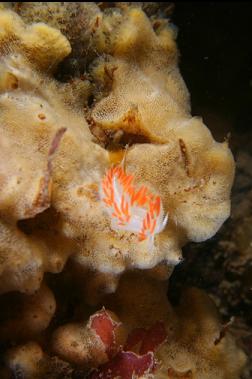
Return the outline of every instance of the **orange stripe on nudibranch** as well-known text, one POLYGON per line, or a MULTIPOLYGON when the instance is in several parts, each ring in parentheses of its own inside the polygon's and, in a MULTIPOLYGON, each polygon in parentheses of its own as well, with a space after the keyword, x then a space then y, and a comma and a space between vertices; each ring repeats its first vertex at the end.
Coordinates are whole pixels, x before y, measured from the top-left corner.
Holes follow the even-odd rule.
POLYGON ((113 219, 113 228, 132 232, 138 234, 139 241, 143 241, 147 239, 153 244, 155 234, 160 233, 164 228, 168 218, 164 218, 161 197, 151 192, 147 186, 143 185, 137 188, 134 184, 134 174, 127 174, 121 166, 114 166, 107 170, 101 184, 101 199, 105 206, 108 213, 113 219))

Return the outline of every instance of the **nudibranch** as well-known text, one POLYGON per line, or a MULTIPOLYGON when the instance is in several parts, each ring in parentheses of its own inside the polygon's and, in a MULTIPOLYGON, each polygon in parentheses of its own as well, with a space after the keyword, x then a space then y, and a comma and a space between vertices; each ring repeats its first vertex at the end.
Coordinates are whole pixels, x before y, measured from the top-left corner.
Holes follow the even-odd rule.
POLYGON ((145 185, 141 185, 138 189, 134 184, 134 174, 126 174, 122 166, 118 165, 110 168, 106 173, 101 183, 100 194, 101 200, 104 204, 107 212, 111 218, 111 226, 113 230, 122 230, 137 233, 139 241, 148 240, 149 248, 152 249, 154 245, 154 237, 164 229, 168 220, 168 215, 164 215, 164 212, 160 196, 153 193, 145 185))

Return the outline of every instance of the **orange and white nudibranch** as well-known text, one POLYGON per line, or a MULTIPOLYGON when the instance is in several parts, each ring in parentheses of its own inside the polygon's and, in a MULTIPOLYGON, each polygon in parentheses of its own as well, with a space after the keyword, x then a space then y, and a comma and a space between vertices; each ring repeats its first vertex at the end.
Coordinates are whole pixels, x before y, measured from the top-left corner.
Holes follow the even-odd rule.
POLYGON ((115 230, 122 230, 132 232, 138 234, 139 241, 148 240, 150 249, 152 249, 154 245, 154 238, 155 234, 160 233, 165 227, 168 220, 168 215, 165 216, 160 196, 153 194, 144 184, 138 188, 133 184, 134 176, 127 174, 121 166, 114 166, 107 171, 102 181, 100 192, 101 199, 104 204, 107 211, 111 218, 111 227, 115 230))

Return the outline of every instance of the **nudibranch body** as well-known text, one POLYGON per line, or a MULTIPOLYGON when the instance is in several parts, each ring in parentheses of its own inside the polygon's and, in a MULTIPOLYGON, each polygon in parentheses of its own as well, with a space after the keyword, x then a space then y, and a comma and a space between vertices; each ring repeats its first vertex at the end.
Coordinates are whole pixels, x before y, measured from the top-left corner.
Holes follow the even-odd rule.
POLYGON ((111 218, 111 227, 115 230, 122 230, 132 232, 138 234, 139 241, 148 240, 151 249, 154 245, 154 238, 155 234, 160 233, 165 227, 168 219, 168 215, 165 216, 160 196, 153 193, 144 185, 141 185, 138 189, 133 183, 134 179, 134 175, 130 174, 126 174, 122 166, 114 166, 107 171, 102 181, 101 190, 101 199, 105 205, 107 211, 111 218))

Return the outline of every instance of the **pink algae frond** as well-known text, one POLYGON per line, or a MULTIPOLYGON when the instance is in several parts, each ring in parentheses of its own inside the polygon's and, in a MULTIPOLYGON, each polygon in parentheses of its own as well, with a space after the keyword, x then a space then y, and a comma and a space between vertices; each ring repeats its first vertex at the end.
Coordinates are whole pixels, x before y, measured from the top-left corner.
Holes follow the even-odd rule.
POLYGON ((111 225, 114 230, 124 230, 138 234, 139 241, 148 240, 150 247, 153 247, 155 234, 159 233, 164 229, 168 219, 168 215, 164 216, 164 212, 160 196, 153 193, 144 185, 142 185, 138 188, 133 184, 134 176, 131 174, 126 174, 122 166, 114 166, 107 171, 102 181, 101 188, 101 199, 104 204, 107 211, 111 218, 111 225))
POLYGON ((122 350, 117 353, 112 359, 97 369, 92 371, 88 377, 88 379, 113 379, 117 378, 126 379, 136 379, 144 376, 148 376, 154 372, 159 363, 155 357, 155 353, 167 340, 167 332, 164 324, 162 321, 158 321, 149 328, 150 329, 139 328, 132 330, 122 350))

